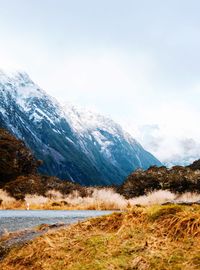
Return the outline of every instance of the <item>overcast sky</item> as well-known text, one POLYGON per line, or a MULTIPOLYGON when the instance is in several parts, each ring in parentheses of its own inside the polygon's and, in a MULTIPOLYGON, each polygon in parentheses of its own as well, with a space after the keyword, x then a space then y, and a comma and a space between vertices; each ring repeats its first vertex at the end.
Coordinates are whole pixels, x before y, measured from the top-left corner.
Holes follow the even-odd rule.
POLYGON ((153 153, 162 161, 178 160, 183 157, 190 160, 200 157, 200 130, 199 126, 200 106, 200 0, 170 0, 166 1, 154 0, 89 0, 0 0, 0 68, 5 69, 12 68, 26 71, 42 88, 62 102, 67 101, 92 109, 109 116, 121 124, 149 150, 153 153))

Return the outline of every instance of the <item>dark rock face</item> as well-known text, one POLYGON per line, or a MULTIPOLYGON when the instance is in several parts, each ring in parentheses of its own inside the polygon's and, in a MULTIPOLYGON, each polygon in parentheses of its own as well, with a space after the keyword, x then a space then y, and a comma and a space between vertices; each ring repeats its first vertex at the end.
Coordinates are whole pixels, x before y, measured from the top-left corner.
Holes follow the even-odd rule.
POLYGON ((149 192, 156 190, 167 190, 171 191, 175 193, 192 192, 200 192, 200 172, 199 168, 196 164, 200 164, 200 159, 191 165, 187 167, 179 166, 175 166, 168 170, 165 166, 159 167, 154 166, 145 171, 141 170, 138 170, 129 175, 123 185, 119 188, 119 192, 127 198, 137 197, 138 196, 147 194, 149 192))
POLYGON ((1 185, 6 182, 12 180, 14 180, 17 176, 22 175, 33 174, 35 173, 37 168, 40 163, 34 158, 31 152, 31 151, 26 148, 24 143, 20 140, 18 140, 13 136, 3 129, 0 129, 0 183, 1 185))

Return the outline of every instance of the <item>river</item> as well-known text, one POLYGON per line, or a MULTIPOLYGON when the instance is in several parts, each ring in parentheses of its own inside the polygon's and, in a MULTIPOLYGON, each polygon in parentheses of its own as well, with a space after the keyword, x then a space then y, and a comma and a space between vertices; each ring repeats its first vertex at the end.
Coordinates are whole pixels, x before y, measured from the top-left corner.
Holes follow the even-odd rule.
POLYGON ((80 210, 28 210, 30 211, 24 210, 0 210, 0 236, 5 231, 11 232, 31 228, 43 224, 51 224, 60 223, 69 224, 89 218, 94 217, 100 216, 112 213, 112 211, 80 210))

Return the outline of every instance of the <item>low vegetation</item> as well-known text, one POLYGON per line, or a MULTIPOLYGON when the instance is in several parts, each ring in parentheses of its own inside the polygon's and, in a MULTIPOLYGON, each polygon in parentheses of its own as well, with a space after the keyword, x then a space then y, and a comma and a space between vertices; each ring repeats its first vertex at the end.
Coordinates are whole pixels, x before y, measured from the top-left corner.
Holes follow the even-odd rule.
POLYGON ((189 166, 184 167, 182 166, 175 166, 169 169, 164 166, 160 167, 154 166, 145 171, 141 169, 137 170, 130 175, 129 175, 125 182, 118 188, 118 192, 124 196, 129 199, 130 198, 139 196, 144 195, 150 192, 158 190, 165 190, 170 191, 177 194, 181 194, 187 192, 200 193, 200 161, 197 161, 189 166))
POLYGON ((23 200, 18 200, 10 196, 6 191, 0 190, 0 209, 25 209, 28 207, 33 210, 34 209, 47 209, 51 210, 55 209, 78 210, 124 210, 129 206, 129 202, 122 196, 110 188, 86 188, 85 191, 85 196, 76 190, 68 194, 64 195, 56 190, 49 190, 44 196, 33 194, 27 194, 23 200))
POLYGON ((85 270, 89 269, 98 270, 103 270, 107 269, 114 270, 123 269, 127 270, 138 269, 145 270, 149 269, 166 270, 183 269, 187 270, 200 269, 200 251, 199 247, 200 239, 200 206, 186 206, 168 205, 166 206, 138 207, 134 207, 127 212, 121 213, 115 213, 111 215, 92 219, 44 235, 27 244, 22 248, 14 248, 0 263, 0 269, 5 270, 17 270, 38 269, 51 270, 56 269, 85 270))
POLYGON ((166 191, 161 190, 152 192, 142 196, 137 197, 130 199, 126 199, 121 195, 117 193, 114 189, 110 188, 86 188, 84 196, 76 190, 68 194, 64 195, 56 190, 49 190, 45 195, 45 196, 33 194, 27 194, 23 200, 16 199, 10 196, 6 191, 0 190, 0 209, 24 209, 29 208, 30 210, 34 210, 38 209, 42 210, 57 210, 61 209, 70 210, 127 210, 132 207, 136 205, 147 206, 158 204, 164 204, 168 202, 175 202, 173 203, 181 202, 185 203, 190 202, 190 203, 194 202, 195 203, 200 201, 200 194, 196 193, 186 193, 179 195, 166 191))
POLYGON ((46 193, 56 190, 57 191, 64 195, 70 194, 74 191, 76 191, 83 197, 87 195, 87 188, 81 186, 75 183, 73 183, 69 181, 63 181, 59 179, 56 177, 39 175, 35 174, 36 175, 32 175, 20 176, 16 179, 7 183, 2 187, 6 191, 13 197, 20 200, 24 200, 24 199, 27 194, 34 195, 42 196, 46 196, 46 193))
POLYGON ((34 157, 31 152, 25 145, 23 141, 17 139, 4 129, 0 128, 0 187, 2 186, 9 181, 16 179, 18 176, 36 173, 37 166, 38 167, 41 163, 41 161, 37 161, 34 157))

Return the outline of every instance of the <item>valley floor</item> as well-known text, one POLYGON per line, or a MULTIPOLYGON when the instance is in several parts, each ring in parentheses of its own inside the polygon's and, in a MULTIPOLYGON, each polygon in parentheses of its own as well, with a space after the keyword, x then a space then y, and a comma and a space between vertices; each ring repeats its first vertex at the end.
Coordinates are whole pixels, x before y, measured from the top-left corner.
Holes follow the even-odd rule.
POLYGON ((17 247, 11 250, 9 254, 0 262, 0 269, 5 270, 25 270, 29 269, 38 270, 88 270, 114 270, 123 269, 127 270, 138 269, 142 270, 151 269, 163 270, 166 269, 181 269, 186 270, 200 269, 200 206, 196 205, 189 206, 171 205, 166 206, 136 207, 131 208, 128 212, 117 213, 107 216, 91 219, 41 236, 21 248, 17 247))

